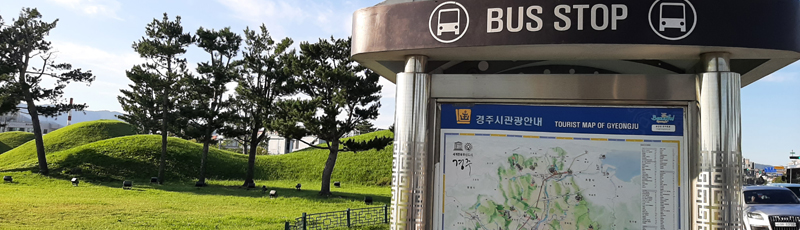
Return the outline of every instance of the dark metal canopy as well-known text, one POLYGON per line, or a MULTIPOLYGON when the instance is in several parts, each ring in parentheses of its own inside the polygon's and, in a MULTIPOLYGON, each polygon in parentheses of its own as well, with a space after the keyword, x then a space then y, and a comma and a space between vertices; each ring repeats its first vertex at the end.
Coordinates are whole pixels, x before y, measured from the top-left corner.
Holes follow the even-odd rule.
POLYGON ((795 0, 752 1, 748 0, 710 1, 688 0, 622 0, 609 3, 585 0, 534 1, 524 0, 474 0, 406 2, 400 1, 385 1, 377 6, 361 9, 354 13, 352 55, 356 60, 393 82, 397 73, 403 71, 403 61, 406 55, 425 55, 430 60, 426 71, 433 73, 458 74, 510 74, 527 73, 575 74, 582 73, 659 74, 673 74, 696 73, 702 52, 727 52, 731 54, 731 70, 742 74, 742 86, 747 85, 800 59, 800 2, 795 0))

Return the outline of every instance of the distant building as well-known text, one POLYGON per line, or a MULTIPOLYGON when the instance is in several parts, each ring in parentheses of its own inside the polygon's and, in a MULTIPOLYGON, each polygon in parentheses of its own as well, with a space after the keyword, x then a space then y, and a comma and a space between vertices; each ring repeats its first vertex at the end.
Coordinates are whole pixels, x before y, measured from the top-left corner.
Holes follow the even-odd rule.
MULTIPOLYGON (((280 155, 304 149, 310 147, 309 145, 298 140, 285 138, 280 136, 275 132, 267 132, 267 138, 264 143, 259 144, 259 147, 266 149, 268 155, 280 155)), ((219 144, 219 148, 224 149, 243 149, 244 148, 239 142, 226 139, 226 137, 214 136, 213 139, 221 138, 224 140, 219 144)), ((326 142, 312 136, 302 138, 302 140, 310 144, 317 145, 326 142)))
MULTIPOLYGON (((0 125, 4 127, 0 127, 0 133, 4 132, 19 131, 29 132, 33 133, 33 125, 30 117, 18 112, 0 116, 0 125)), ((40 125, 43 135, 56 130, 63 127, 58 124, 53 122, 45 121, 40 120, 40 125)))
MULTIPOLYGON (((280 136, 275 132, 269 132, 267 133, 269 141, 266 144, 267 151, 269 155, 279 155, 289 153, 300 150, 310 147, 310 146, 303 142, 298 140, 292 139, 288 139, 280 136)), ((301 139, 309 144, 316 145, 321 144, 325 142, 316 137, 312 136, 308 136, 301 139)))

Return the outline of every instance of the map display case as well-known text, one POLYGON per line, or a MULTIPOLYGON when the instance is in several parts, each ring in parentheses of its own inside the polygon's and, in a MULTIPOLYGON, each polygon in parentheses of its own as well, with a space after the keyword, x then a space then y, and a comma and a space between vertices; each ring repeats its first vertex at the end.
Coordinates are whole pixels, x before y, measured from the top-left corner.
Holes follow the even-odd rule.
POLYGON ((685 108, 672 106, 630 106, 503 104, 446 104, 440 104, 439 161, 434 167, 436 172, 435 207, 433 225, 438 229, 686 229, 689 199, 681 199, 689 194, 685 108))

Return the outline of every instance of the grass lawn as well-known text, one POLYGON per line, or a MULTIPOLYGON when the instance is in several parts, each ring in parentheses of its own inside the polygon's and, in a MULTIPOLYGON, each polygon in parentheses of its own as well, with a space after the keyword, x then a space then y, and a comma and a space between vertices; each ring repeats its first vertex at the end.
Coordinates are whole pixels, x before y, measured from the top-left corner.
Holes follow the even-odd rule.
POLYGON ((34 135, 31 133, 19 131, 13 131, 11 132, 6 132, 0 133, 0 154, 1 154, 17 147, 29 141, 34 139, 34 135))
MULTIPOLYGON (((283 229, 284 222, 299 217, 303 212, 312 213, 339 211, 351 208, 378 207, 390 203, 391 191, 390 187, 382 187, 342 184, 342 188, 331 188, 335 198, 321 198, 316 195, 320 187, 320 182, 302 182, 302 191, 295 191, 296 181, 257 181, 258 186, 264 185, 278 192, 279 198, 271 199, 259 189, 249 190, 240 188, 241 181, 209 181, 210 187, 195 188, 192 182, 168 183, 164 185, 152 185, 144 181, 135 181, 133 190, 122 190, 120 182, 81 182, 79 187, 73 187, 68 180, 50 178, 27 172, 0 172, 0 176, 13 175, 14 183, 0 183, 0 229, 283 229), (369 207, 363 203, 364 196, 372 196, 376 202, 369 207)), ((364 229, 389 229, 387 224, 364 229)))

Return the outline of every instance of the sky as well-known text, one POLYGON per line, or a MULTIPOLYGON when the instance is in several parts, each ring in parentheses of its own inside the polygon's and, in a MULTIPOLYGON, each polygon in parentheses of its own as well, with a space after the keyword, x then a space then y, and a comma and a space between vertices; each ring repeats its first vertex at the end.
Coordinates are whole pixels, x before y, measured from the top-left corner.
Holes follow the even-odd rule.
MULTIPOLYGON (((165 11, 172 18, 181 16, 185 32, 193 32, 200 27, 215 29, 230 27, 234 31, 242 31, 247 27, 256 28, 263 23, 276 41, 288 36, 295 41, 295 46, 303 41, 315 42, 322 38, 345 38, 351 35, 352 14, 358 9, 373 6, 382 1, 370 0, 324 1, 320 0, 179 0, 160 1, 148 0, 127 1, 114 0, 0 0, 0 14, 8 22, 17 17, 23 7, 38 8, 48 22, 59 18, 58 24, 47 39, 52 42, 58 52, 56 61, 70 63, 79 68, 92 70, 97 79, 89 86, 82 84, 72 84, 65 89, 65 97, 73 97, 76 103, 87 103, 90 110, 122 111, 117 99, 120 89, 128 88, 129 81, 125 76, 125 70, 144 62, 130 46, 144 35, 145 26, 155 18, 160 20, 165 11)), ((743 156, 761 164, 786 165, 791 150, 800 151, 800 63, 794 63, 742 89, 741 93, 742 119, 742 148, 743 156)), ((393 123, 395 87, 391 82, 381 79, 383 85, 380 114, 379 118, 373 122, 378 128, 386 128, 393 123)), ((205 52, 193 45, 185 56, 192 66, 207 59, 205 52)))

